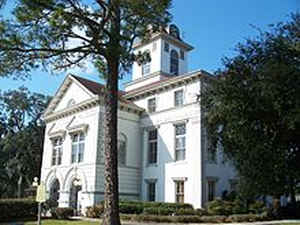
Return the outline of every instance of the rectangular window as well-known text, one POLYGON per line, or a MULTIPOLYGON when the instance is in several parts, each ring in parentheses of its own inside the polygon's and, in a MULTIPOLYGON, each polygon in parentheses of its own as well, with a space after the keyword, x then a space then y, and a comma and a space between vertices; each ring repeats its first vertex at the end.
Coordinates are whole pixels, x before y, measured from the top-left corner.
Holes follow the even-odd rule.
POLYGON ((180 57, 183 61, 184 59, 184 51, 182 50, 180 50, 180 57))
POLYGON ((185 160, 185 156, 186 140, 186 124, 176 124, 175 127, 175 161, 184 160, 185 160))
POLYGON ((208 183, 208 201, 213 201, 215 199, 215 195, 216 181, 212 180, 209 180, 208 183))
POLYGON ((175 181, 175 202, 178 203, 184 203, 184 181, 175 181))
POLYGON ((148 100, 148 112, 151 113, 156 111, 156 99, 154 98, 152 98, 148 100))
POLYGON ((52 165, 60 165, 62 160, 62 139, 63 138, 59 137, 53 140, 52 162, 52 165))
POLYGON ((74 134, 72 137, 72 148, 71 163, 76 163, 74 162, 80 163, 78 162, 83 162, 84 158, 85 139, 85 134, 84 136, 83 132, 79 132, 81 133, 74 134))
POLYGON ((150 131, 149 130, 148 137, 148 164, 153 164, 157 163, 157 129, 155 129, 150 131))
POLYGON ((177 90, 179 91, 175 91, 174 94, 174 103, 175 107, 182 106, 183 104, 183 90, 177 90))
POLYGON ((148 62, 149 63, 142 64, 142 75, 146 75, 150 73, 150 63, 148 62))
POLYGON ((148 195, 148 201, 155 201, 156 187, 156 183, 154 182, 148 182, 148 193, 147 191, 148 195))
POLYGON ((166 42, 164 42, 164 50, 165 52, 169 52, 169 44, 166 42))

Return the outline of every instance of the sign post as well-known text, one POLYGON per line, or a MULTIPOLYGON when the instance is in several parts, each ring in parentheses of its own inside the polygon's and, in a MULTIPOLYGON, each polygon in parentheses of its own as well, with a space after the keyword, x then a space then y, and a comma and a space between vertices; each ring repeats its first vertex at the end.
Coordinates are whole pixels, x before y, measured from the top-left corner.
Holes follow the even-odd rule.
POLYGON ((39 186, 38 184, 37 190, 36 201, 37 203, 38 201, 38 219, 37 224, 40 225, 41 225, 41 204, 46 201, 46 188, 44 183, 42 181, 39 186))

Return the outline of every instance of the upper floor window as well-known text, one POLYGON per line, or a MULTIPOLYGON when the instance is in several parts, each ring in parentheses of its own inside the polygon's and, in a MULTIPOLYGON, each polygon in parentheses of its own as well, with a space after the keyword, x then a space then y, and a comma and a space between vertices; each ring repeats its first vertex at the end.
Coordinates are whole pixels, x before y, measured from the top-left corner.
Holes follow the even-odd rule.
POLYGON ((186 142, 186 124, 176 124, 175 127, 175 160, 177 161, 181 160, 185 160, 185 156, 186 142))
POLYGON ((150 62, 149 62, 142 64, 142 75, 146 75, 150 73, 150 62))
POLYGON ((183 105, 183 90, 177 90, 179 91, 175 91, 174 94, 174 103, 175 107, 183 105))
POLYGON ((169 43, 165 42, 164 43, 164 50, 165 52, 169 52, 169 43))
POLYGON ((157 163, 157 129, 153 129, 155 130, 150 130, 148 134, 148 162, 149 164, 153 164, 157 163))
POLYGON ((184 203, 184 181, 175 181, 175 202, 178 203, 184 203))
POLYGON ((121 133, 118 140, 118 164, 124 166, 126 165, 126 147, 127 137, 122 133, 121 133))
POLYGON ((151 51, 147 50, 143 53, 144 56, 143 57, 144 61, 143 59, 144 62, 142 64, 142 74, 143 76, 148 74, 150 73, 151 63, 150 52, 151 51))
POLYGON ((148 100, 148 112, 151 113, 156 111, 156 99, 154 98, 152 98, 148 100))
POLYGON ((62 149, 63 151, 62 144, 62 137, 57 137, 59 138, 55 138, 52 142, 53 146, 52 157, 52 165, 60 165, 62 160, 62 149))
POLYGON ((173 49, 172 51, 171 49, 170 58, 170 73, 174 75, 178 75, 179 73, 179 64, 178 55, 177 51, 173 49))
POLYGON ((72 136, 72 152, 71 163, 76 163, 74 162, 80 163, 78 162, 83 162, 84 156, 85 140, 85 136, 83 132, 80 132, 73 135, 72 136))

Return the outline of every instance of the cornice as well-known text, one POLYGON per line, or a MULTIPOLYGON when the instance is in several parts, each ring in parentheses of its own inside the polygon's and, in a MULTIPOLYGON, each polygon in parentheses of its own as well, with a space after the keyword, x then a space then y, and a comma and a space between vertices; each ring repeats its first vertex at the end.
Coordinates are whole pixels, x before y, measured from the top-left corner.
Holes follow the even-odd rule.
MULTIPOLYGON (((68 108, 63 109, 56 112, 54 112, 43 117, 44 121, 47 123, 63 118, 67 117, 74 114, 90 109, 97 106, 104 106, 104 98, 102 97, 97 96, 95 97, 87 100, 78 104, 76 104, 68 108)), ((136 114, 140 116, 144 111, 144 109, 137 106, 119 101, 118 108, 119 110, 124 111, 131 113, 136 114)))
POLYGON ((153 78, 157 76, 161 76, 167 78, 173 76, 172 74, 169 74, 162 71, 157 71, 137 79, 124 83, 125 88, 132 85, 140 83, 151 78, 153 78))
POLYGON ((190 51, 194 49, 194 47, 181 40, 177 39, 170 35, 165 33, 155 33, 150 39, 146 41, 136 43, 133 47, 135 49, 139 48, 149 43, 159 39, 160 38, 161 38, 170 42, 188 51, 190 51))
POLYGON ((154 94, 181 86, 187 84, 200 80, 203 75, 202 71, 198 71, 196 72, 191 72, 195 74, 189 74, 177 77, 172 79, 164 80, 160 83, 159 83, 154 86, 147 88, 143 90, 139 90, 135 91, 133 90, 122 96, 125 98, 132 101, 148 97, 149 96, 154 94))

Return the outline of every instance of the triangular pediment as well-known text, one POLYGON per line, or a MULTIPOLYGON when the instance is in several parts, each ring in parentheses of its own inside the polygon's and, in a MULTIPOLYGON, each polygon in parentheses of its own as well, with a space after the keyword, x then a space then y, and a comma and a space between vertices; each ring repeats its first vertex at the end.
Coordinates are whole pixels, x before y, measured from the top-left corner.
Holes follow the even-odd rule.
POLYGON ((93 93, 87 88, 79 81, 76 78, 76 76, 70 75, 68 75, 63 82, 54 96, 47 108, 43 116, 47 116, 53 113, 60 112, 71 107, 75 107, 76 105, 89 100, 90 99, 97 96, 93 93))

